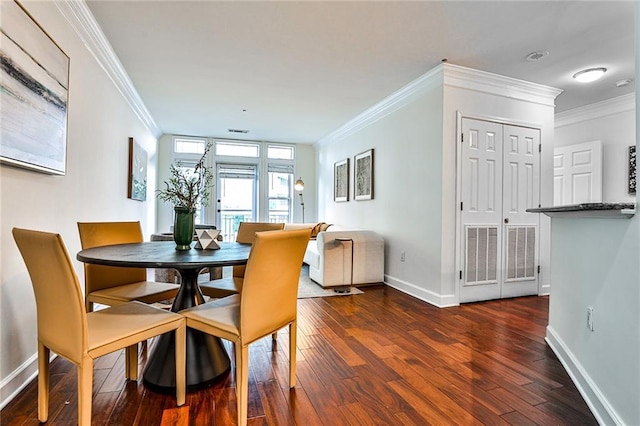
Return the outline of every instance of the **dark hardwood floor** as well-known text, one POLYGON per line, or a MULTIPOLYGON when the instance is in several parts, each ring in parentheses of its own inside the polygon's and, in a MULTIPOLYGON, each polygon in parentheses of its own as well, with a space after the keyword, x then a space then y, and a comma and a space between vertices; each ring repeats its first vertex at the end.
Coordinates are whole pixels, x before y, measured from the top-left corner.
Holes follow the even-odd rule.
MULTIPOLYGON (((299 300, 297 385, 293 391, 288 389, 287 335, 281 330, 277 343, 272 346, 270 336, 250 346, 249 425, 455 425, 479 424, 496 425, 588 425, 597 423, 561 365, 544 341, 548 312, 548 297, 531 297, 471 304, 453 308, 439 309, 387 287, 367 287, 362 295, 299 300)), ((99 359, 95 364, 93 418, 94 425, 233 425, 236 417, 235 383, 232 374, 210 389, 188 394, 186 405, 176 408, 175 397, 153 393, 139 382, 125 382, 123 351, 99 359)), ((72 425, 77 423, 76 369, 66 360, 58 358, 52 363, 49 425, 72 425)), ((37 388, 35 381, 0 412, 1 425, 37 424, 37 388)))

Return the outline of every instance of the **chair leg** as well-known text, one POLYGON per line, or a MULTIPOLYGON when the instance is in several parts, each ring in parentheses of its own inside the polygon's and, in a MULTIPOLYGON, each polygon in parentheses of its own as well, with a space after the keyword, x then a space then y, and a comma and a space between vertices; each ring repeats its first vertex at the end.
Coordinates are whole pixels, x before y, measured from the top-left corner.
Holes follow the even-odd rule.
POLYGON ((242 345, 241 341, 236 341, 234 345, 235 346, 236 360, 236 384, 237 406, 238 426, 245 426, 247 423, 248 399, 248 346, 242 345))
POLYGON ((130 346, 125 349, 125 375, 127 379, 132 380, 137 380, 138 360, 138 343, 130 346))
POLYGON ((273 341, 277 340, 277 331, 273 333, 272 334, 272 340, 275 340, 273 341))
POLYGON ((181 406, 185 403, 186 395, 186 334, 185 321, 183 320, 180 327, 175 330, 175 343, 176 375, 176 395, 177 405, 181 406))
POLYGON ((38 420, 41 422, 47 422, 48 418, 49 386, 49 364, 50 350, 40 342, 38 342, 38 420))
POLYGON ((90 425, 91 423, 92 399, 93 365, 94 367, 93 359, 85 356, 78 367, 78 425, 90 425))
POLYGON ((92 302, 87 299, 85 299, 85 306, 86 312, 93 312, 94 305, 93 302, 92 302))
POLYGON ((297 334, 297 322, 295 319, 289 326, 289 357, 290 363, 289 368, 290 372, 289 383, 290 388, 294 388, 296 384, 296 356, 297 334))

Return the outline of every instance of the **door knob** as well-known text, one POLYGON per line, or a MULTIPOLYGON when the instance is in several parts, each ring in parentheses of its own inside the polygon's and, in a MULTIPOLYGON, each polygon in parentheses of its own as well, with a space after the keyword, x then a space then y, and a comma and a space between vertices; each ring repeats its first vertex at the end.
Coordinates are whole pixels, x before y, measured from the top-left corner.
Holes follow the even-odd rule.
POLYGON ((505 224, 508 224, 509 222, 509 218, 505 218, 504 221, 505 224))

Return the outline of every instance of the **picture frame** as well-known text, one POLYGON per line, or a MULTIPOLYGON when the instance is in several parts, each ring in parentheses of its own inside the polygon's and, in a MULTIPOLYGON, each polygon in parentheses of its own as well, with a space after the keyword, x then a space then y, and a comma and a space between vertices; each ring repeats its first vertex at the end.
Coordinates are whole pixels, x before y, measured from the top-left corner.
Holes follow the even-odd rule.
POLYGON ((0 101, 2 105, 0 112, 0 163, 15 166, 49 174, 66 175, 67 123, 68 119, 69 57, 17 1, 1 1, 0 6, 0 14, 3 18, 0 27, 0 49, 2 65, 0 84, 0 101))
POLYGON ((349 201, 349 158, 334 163, 334 202, 344 202, 349 201))
POLYGON ((372 200, 374 197, 374 149, 370 149, 358 154, 354 158, 354 200, 372 200))
POLYGON ((129 156, 128 179, 128 198, 139 201, 146 201, 147 185, 147 152, 139 144, 135 142, 133 138, 129 138, 129 156))
POLYGON ((636 146, 631 145, 633 146, 629 146, 628 155, 628 193, 631 195, 636 194, 637 190, 637 165, 636 146))

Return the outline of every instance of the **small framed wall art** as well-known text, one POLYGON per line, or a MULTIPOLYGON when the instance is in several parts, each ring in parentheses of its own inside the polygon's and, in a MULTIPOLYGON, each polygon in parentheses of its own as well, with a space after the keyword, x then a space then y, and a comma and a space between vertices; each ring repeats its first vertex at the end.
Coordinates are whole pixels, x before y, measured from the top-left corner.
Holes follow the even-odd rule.
POLYGON ((374 183, 373 179, 374 173, 374 149, 369 150, 358 154, 354 157, 354 200, 370 200, 374 198, 374 183))
POLYGON ((2 67, 2 76, 0 80, 0 101, 3 105, 0 109, 0 162, 49 174, 66 175, 66 165, 67 113, 69 80, 69 58, 49 36, 16 1, 0 1, 0 15, 2 19, 0 26, 0 48, 2 67))
POLYGON ((133 138, 129 138, 129 158, 128 181, 128 198, 140 201, 146 201, 147 183, 147 153, 139 144, 135 142, 133 138))
POLYGON ((636 146, 629 146, 629 157, 628 174, 629 172, 628 181, 628 194, 636 194, 637 188, 637 165, 636 146))
POLYGON ((349 158, 339 161, 334 164, 334 202, 345 202, 349 200, 349 158))

